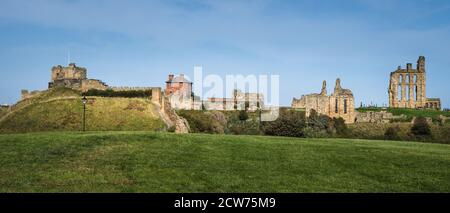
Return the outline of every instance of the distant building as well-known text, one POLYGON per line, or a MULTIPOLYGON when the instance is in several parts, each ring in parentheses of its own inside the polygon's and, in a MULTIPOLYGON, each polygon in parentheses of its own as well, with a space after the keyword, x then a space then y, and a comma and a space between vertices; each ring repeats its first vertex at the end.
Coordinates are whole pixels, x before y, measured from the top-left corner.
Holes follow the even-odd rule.
POLYGON ((427 108, 441 110, 441 103, 439 98, 426 98, 426 81, 425 60, 425 56, 420 56, 418 60, 416 69, 413 69, 411 63, 407 63, 406 69, 402 69, 399 65, 396 71, 391 72, 390 76, 390 80, 388 92, 389 98, 389 107, 394 108, 427 108))
POLYGON ((340 117, 344 119, 346 123, 354 123, 355 121, 354 96, 350 89, 343 89, 340 84, 340 79, 338 78, 335 85, 334 92, 329 96, 327 96, 326 81, 323 81, 322 89, 320 94, 315 93, 306 95, 302 95, 300 99, 293 98, 292 104, 292 108, 297 109, 304 109, 306 116, 310 116, 311 110, 315 110, 317 113, 329 116, 330 117, 340 117))
POLYGON ((194 97, 194 95, 192 91, 192 87, 193 83, 187 80, 183 73, 176 77, 172 74, 169 74, 166 83, 165 92, 164 90, 165 95, 169 100, 172 108, 177 109, 200 109, 201 107, 198 97, 194 97))
POLYGON ((166 81, 166 85, 165 94, 168 96, 173 95, 171 94, 177 93, 181 95, 184 95, 189 97, 192 96, 192 87, 193 83, 189 81, 185 78, 184 74, 181 74, 175 78, 173 74, 169 74, 168 76, 168 80, 166 81))
POLYGON ((259 109, 263 109, 264 105, 264 99, 263 94, 259 93, 246 93, 236 89, 233 90, 233 94, 232 98, 217 98, 211 97, 207 99, 208 100, 203 102, 203 107, 207 110, 242 110, 255 111, 259 109))
MULTIPOLYGON (((95 89, 96 90, 102 90, 125 91, 134 91, 151 90, 151 100, 155 103, 162 104, 162 100, 161 87, 110 87, 105 83, 99 80, 95 79, 87 79, 87 69, 83 67, 78 67, 75 63, 71 63, 66 67, 59 65, 52 67, 51 72, 51 80, 48 84, 49 89, 57 87, 63 87, 84 92, 95 89)), ((22 90, 21 95, 21 100, 27 99, 42 93, 44 91, 34 91, 22 90)))

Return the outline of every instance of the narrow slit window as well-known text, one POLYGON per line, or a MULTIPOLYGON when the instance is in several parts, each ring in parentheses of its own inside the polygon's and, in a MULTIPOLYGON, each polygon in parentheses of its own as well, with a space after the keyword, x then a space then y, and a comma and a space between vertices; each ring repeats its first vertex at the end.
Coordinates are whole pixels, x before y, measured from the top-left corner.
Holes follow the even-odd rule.
POLYGON ((344 99, 344 114, 347 114, 347 99, 344 99))
POLYGON ((335 104, 335 113, 338 113, 338 100, 336 97, 335 104))

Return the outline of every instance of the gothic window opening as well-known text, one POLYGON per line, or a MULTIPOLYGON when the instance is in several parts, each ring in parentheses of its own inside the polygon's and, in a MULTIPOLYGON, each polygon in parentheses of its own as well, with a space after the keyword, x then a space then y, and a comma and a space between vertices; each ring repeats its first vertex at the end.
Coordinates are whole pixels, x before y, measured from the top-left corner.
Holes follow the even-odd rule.
POLYGON ((406 98, 409 102, 410 98, 410 86, 408 85, 406 85, 406 98))
POLYGON ((418 99, 418 96, 417 92, 418 88, 417 90, 417 85, 414 86, 415 97, 415 101, 419 100, 418 99))
POLYGON ((338 113, 338 100, 336 97, 335 102, 335 113, 338 113))
POLYGON ((347 99, 344 99, 344 114, 347 114, 347 99))

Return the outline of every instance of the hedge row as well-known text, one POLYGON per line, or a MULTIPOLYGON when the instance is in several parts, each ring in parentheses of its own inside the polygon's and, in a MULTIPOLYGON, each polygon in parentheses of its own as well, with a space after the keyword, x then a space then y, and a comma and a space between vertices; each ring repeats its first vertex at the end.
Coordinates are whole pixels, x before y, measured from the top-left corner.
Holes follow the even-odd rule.
POLYGON ((119 91, 115 91, 110 89, 106 90, 102 90, 92 89, 85 92, 81 95, 87 96, 91 96, 110 97, 116 97, 135 98, 149 98, 153 95, 151 90, 137 90, 119 91))

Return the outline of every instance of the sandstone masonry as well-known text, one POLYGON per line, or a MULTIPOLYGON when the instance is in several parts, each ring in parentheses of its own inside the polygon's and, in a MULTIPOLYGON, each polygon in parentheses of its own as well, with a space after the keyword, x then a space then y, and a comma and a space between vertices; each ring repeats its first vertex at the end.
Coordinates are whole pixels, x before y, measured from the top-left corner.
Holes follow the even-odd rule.
POLYGON ((390 76, 390 80, 388 92, 389 98, 389 107, 394 108, 419 108, 441 109, 441 104, 439 98, 426 98, 426 81, 425 60, 425 56, 420 56, 417 62, 416 69, 413 69, 411 63, 407 63, 406 69, 402 69, 399 65, 396 71, 391 72, 390 76))
POLYGON ((293 98, 291 107, 295 109, 304 109, 306 113, 306 116, 310 116, 311 110, 315 110, 317 113, 326 115, 330 117, 340 117, 344 119, 346 123, 351 123, 355 122, 355 118, 354 99, 353 93, 348 89, 343 89, 340 84, 340 80, 339 77, 336 81, 334 91, 330 96, 327 96, 326 81, 323 81, 322 89, 320 94, 315 93, 306 95, 302 95, 300 99, 293 98))

